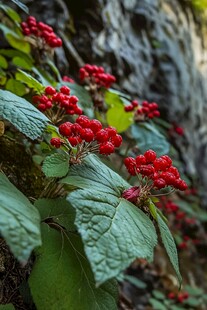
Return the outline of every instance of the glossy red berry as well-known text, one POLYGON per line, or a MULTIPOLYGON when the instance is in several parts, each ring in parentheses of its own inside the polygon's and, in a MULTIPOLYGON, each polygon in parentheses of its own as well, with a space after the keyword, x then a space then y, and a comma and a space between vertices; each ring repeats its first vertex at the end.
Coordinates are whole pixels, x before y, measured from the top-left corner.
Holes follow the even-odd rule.
POLYGON ((96 134, 96 140, 101 143, 106 142, 108 139, 109 138, 108 133, 105 129, 103 129, 99 130, 96 134))
POLYGON ((128 157, 124 159, 124 163, 126 167, 133 166, 137 165, 136 164, 136 162, 134 158, 132 157, 128 157))
POLYGON ((95 134, 102 129, 102 125, 101 122, 95 119, 94 119, 90 121, 89 127, 95 134))
POLYGON ((84 115, 79 116, 76 120, 76 123, 80 125, 80 126, 84 128, 88 128, 90 125, 90 121, 88 117, 84 115))
POLYGON ((109 155, 114 152, 115 148, 113 144, 110 142, 107 142, 100 144, 99 151, 100 154, 105 155, 109 155))
POLYGON ((120 146, 122 143, 122 139, 121 135, 116 134, 116 135, 111 137, 111 140, 110 140, 112 144, 116 147, 120 147, 120 146))
POLYGON ((105 129, 108 133, 108 136, 111 137, 116 136, 117 132, 116 128, 115 128, 111 126, 110 126, 105 129))
POLYGON ((68 138, 68 140, 72 147, 73 145, 73 147, 77 146, 77 145, 79 142, 78 138, 74 136, 72 136, 68 138))
POLYGON ((67 137, 69 137, 72 133, 72 128, 71 130, 72 124, 73 123, 67 122, 64 123, 59 126, 59 132, 62 136, 67 137))
POLYGON ((154 181, 154 187, 158 189, 161 189, 165 187, 166 185, 166 183, 164 179, 160 178, 159 178, 155 180, 154 181))
POLYGON ((70 88, 66 86, 62 86, 60 89, 60 92, 66 95, 70 95, 70 88))
POLYGON ((86 128, 84 129, 83 129, 81 134, 81 138, 87 142, 92 142, 94 139, 94 133, 90 128, 86 128))
POLYGON ((160 158, 156 158, 153 163, 155 170, 160 171, 158 170, 164 171, 169 167, 169 163, 164 159, 160 158))
POLYGON ((63 143, 61 139, 59 138, 53 138, 50 140, 50 144, 56 148, 60 148, 63 143))
POLYGON ((139 168, 140 165, 145 165, 146 163, 146 159, 144 155, 139 155, 135 158, 136 162, 136 164, 139 168))
POLYGON ((150 149, 151 150, 147 150, 144 154, 145 160, 146 158, 146 163, 153 163, 157 156, 155 151, 154 151, 150 149))

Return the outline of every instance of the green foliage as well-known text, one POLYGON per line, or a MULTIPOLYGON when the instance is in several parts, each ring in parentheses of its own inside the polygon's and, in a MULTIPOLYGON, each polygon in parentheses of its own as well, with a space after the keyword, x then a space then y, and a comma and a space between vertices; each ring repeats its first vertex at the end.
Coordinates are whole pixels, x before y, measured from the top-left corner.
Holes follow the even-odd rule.
POLYGON ((27 13, 28 15, 29 11, 26 5, 21 2, 22 1, 16 0, 10 0, 13 2, 26 13, 27 13))
POLYGON ((3 69, 7 69, 8 67, 8 63, 6 59, 6 58, 1 55, 0 56, 0 67, 3 69))
POLYGON ((35 91, 39 93, 43 92, 45 87, 37 80, 34 77, 27 73, 19 69, 15 76, 16 80, 20 81, 24 83, 30 88, 34 89, 35 91))
POLYGON ((46 158, 43 163, 42 169, 46 177, 61 177, 65 176, 68 172, 69 168, 69 158, 67 154, 61 153, 56 153, 46 157, 46 158))
POLYGON ((47 117, 38 110, 27 101, 23 98, 17 96, 11 92, 8 91, 0 90, 0 116, 9 121, 21 132, 31 139, 35 139, 41 135, 45 127, 48 120, 47 117))
POLYGON ((11 304, 8 304, 4 305, 0 305, 0 310, 15 310, 14 306, 11 304))
POLYGON ((202 10, 206 10, 207 8, 207 0, 192 0, 191 3, 192 1, 192 6, 196 9, 202 11, 202 10))
POLYGON ((0 185, 1 189, 0 196, 0 230, 2 235, 5 239, 15 257, 19 260, 23 262, 27 261, 33 249, 41 244, 40 229, 39 227, 40 223, 39 213, 29 201, 7 178, 4 174, 0 173, 0 185))
POLYGON ((133 112, 129 112, 127 114, 124 109, 124 102, 130 103, 130 101, 128 101, 120 95, 122 93, 112 90, 105 92, 105 102, 108 104, 109 108, 106 114, 106 117, 108 125, 115 127, 119 133, 127 130, 133 123, 133 112))
POLYGON ((15 30, 13 30, 10 28, 2 24, 0 24, 0 29, 3 32, 6 39, 11 46, 12 47, 25 53, 30 53, 30 47, 29 43, 25 41, 23 35, 19 32, 18 28, 15 28, 15 30))
POLYGON ((21 19, 18 13, 8 6, 6 5, 0 4, 0 9, 2 9, 10 18, 12 20, 15 22, 19 22, 17 23, 21 22, 21 19))
POLYGON ((182 279, 179 269, 178 257, 177 252, 176 246, 172 235, 168 227, 165 222, 159 214, 157 214, 157 220, 159 228, 161 235, 161 237, 167 253, 169 257, 173 267, 176 272, 180 285, 181 285, 182 279))
POLYGON ((74 225, 75 217, 75 210, 68 201, 67 201, 63 198, 58 198, 54 199, 38 199, 35 203, 35 205, 39 211, 42 221, 51 221, 51 223, 55 223, 62 226, 63 227, 69 231, 76 231, 76 226, 74 225))
POLYGON ((118 308, 116 306, 117 292, 115 281, 111 280, 98 288, 96 288, 92 273, 88 262, 85 257, 80 237, 74 234, 69 233, 63 230, 58 231, 51 228, 45 224, 42 224, 42 230, 43 246, 38 252, 35 264, 29 279, 29 283, 32 295, 36 306, 38 310, 42 310, 49 309, 54 310, 61 309, 65 310, 70 309, 83 310, 103 310, 107 309, 114 310, 118 308))
POLYGON ((21 97, 22 96, 26 94, 27 93, 27 89, 26 88, 21 82, 16 80, 16 79, 11 78, 7 80, 5 87, 5 89, 21 97))
POLYGON ((138 147, 141 153, 145 153, 144 152, 149 149, 153 149, 156 152, 158 156, 169 153, 169 144, 166 139, 151 123, 145 123, 147 122, 143 123, 138 123, 134 125, 131 126, 131 133, 132 137, 136 140, 137 144, 138 147))
POLYGON ((21 57, 16 56, 16 58, 15 56, 12 60, 12 63, 16 66, 26 70, 31 70, 33 65, 33 63, 27 59, 25 57, 25 59, 21 57))
POLYGON ((116 276, 133 261, 136 257, 145 258, 151 261, 153 257, 153 249, 157 242, 155 229, 152 223, 146 215, 132 204, 121 197, 123 190, 130 186, 118 175, 92 156, 88 156, 84 164, 78 166, 70 169, 69 176, 62 181, 68 184, 75 185, 81 189, 69 194, 68 199, 76 210, 76 224, 83 240, 86 254, 91 264, 97 284, 100 284, 111 278, 116 276))

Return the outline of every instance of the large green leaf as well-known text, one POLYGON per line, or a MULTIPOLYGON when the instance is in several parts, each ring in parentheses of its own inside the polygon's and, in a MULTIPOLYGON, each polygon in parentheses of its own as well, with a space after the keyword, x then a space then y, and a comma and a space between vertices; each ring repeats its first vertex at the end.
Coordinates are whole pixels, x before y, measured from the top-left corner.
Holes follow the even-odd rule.
POLYGON ((5 60, 5 56, 4 58, 1 54, 0 57, 0 67, 4 69, 7 69, 8 67, 8 63, 6 59, 5 60))
POLYGON ((181 284, 182 280, 182 278, 179 269, 179 265, 177 251, 176 247, 175 242, 171 233, 167 225, 160 215, 158 213, 157 216, 157 220, 161 236, 161 237, 167 253, 169 257, 173 267, 176 273, 180 284, 181 284))
POLYGON ((45 87, 37 80, 34 77, 27 73, 19 69, 15 76, 17 80, 22 82, 26 84, 28 87, 32 88, 38 92, 43 92, 45 87))
POLYGON ((43 163, 42 169, 46 177, 61 177, 65 176, 68 172, 69 168, 69 157, 67 154, 55 153, 51 155, 46 157, 43 163))
POLYGON ((28 59, 16 56, 16 58, 15 56, 12 60, 12 63, 16 66, 27 70, 31 70, 33 65, 32 61, 29 61, 28 59))
POLYGON ((46 309, 55 310, 59 309, 64 310, 104 310, 108 309, 113 310, 117 309, 116 305, 117 291, 115 281, 111 281, 96 289, 92 273, 88 262, 84 253, 81 240, 79 236, 71 233, 67 233, 63 230, 59 231, 49 228, 46 224, 42 224, 43 228, 42 231, 43 245, 38 254, 36 261, 29 279, 29 283, 34 302, 38 310, 44 310, 46 309))
POLYGON ((117 105, 119 106, 115 106, 107 110, 106 117, 108 125, 115 127, 119 133, 127 130, 133 123, 133 113, 131 112, 125 112, 124 107, 123 105, 117 105))
POLYGON ((151 261, 153 257, 153 249, 157 241, 155 229, 148 216, 128 201, 121 197, 123 190, 131 186, 126 182, 117 174, 98 160, 93 156, 89 156, 82 165, 77 165, 71 168, 69 172, 69 176, 64 179, 63 182, 81 188, 68 195, 69 202, 73 205, 76 210, 76 219, 75 223, 82 237, 84 243, 86 254, 91 264, 97 284, 101 284, 107 280, 116 276, 132 262, 136 257, 145 258, 151 261))
POLYGON ((169 144, 166 139, 152 124, 148 123, 144 122, 146 123, 137 123, 136 125, 132 125, 131 130, 132 137, 136 140, 137 144, 138 147, 141 152, 144 152, 149 149, 152 149, 157 152, 157 155, 160 156, 169 152, 169 144))
POLYGON ((12 20, 15 22, 16 22, 20 23, 21 21, 21 19, 18 13, 8 6, 6 5, 0 4, 0 9, 2 9, 11 19, 12 20))
POLYGON ((79 85, 75 83, 63 82, 65 83, 60 83, 59 86, 60 87, 63 85, 67 85, 71 90, 71 95, 74 95, 78 97, 79 101, 78 100, 78 105, 83 109, 84 113, 85 114, 91 118, 95 117, 94 116, 93 105, 92 99, 89 93, 84 87, 79 85))
POLYGON ((22 82, 16 80, 16 79, 11 78, 9 79, 8 79, 5 87, 6 89, 7 90, 21 97, 22 96, 26 94, 27 92, 25 85, 21 83, 22 82))
POLYGON ((25 41, 24 37, 21 32, 20 32, 18 27, 16 27, 13 29, 10 28, 2 24, 0 24, 0 29, 3 31, 4 35, 8 42, 12 47, 25 53, 30 53, 30 45, 29 43, 25 41))
POLYGON ((47 117, 38 110, 31 104, 23 98, 19 97, 12 93, 8 91, 0 90, 0 116, 9 121, 19 130, 28 137, 32 139, 35 139, 41 135, 48 121, 47 117))
POLYGON ((71 205, 65 198, 48 199, 42 198, 44 199, 38 199, 35 203, 35 205, 39 211, 42 221, 46 221, 50 219, 53 220, 51 221, 60 225, 69 231, 75 231, 77 230, 75 224, 74 226, 75 216, 75 210, 71 205))
POLYGON ((1 187, 0 196, 0 228, 1 234, 5 239, 15 257, 21 261, 26 261, 29 257, 33 249, 41 244, 40 227, 40 219, 38 211, 36 209, 29 201, 7 178, 4 174, 0 173, 0 189, 1 187))

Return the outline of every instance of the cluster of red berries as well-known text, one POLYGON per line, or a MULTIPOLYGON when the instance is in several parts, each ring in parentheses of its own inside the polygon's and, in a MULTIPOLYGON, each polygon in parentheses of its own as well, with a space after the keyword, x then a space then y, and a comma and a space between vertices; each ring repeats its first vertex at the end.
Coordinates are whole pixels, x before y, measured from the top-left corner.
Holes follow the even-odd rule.
POLYGON ((79 76, 80 80, 88 83, 89 85, 90 83, 98 85, 100 87, 110 88, 111 86, 116 80, 115 76, 106 73, 103 67, 99 67, 95 65, 85 64, 79 71, 79 76))
MULTIPOLYGON (((120 146, 122 142, 122 137, 118 134, 116 129, 110 126, 103 129, 101 122, 95 119, 90 120, 87 116, 81 115, 76 120, 74 124, 67 122, 64 123, 59 126, 59 132, 63 137, 67 139, 72 147, 82 144, 83 148, 79 148, 83 153, 87 149, 92 152, 98 152, 104 155, 109 155, 115 151, 115 148, 120 146)), ((57 138, 52 138, 50 143, 57 148, 64 144, 64 140, 57 138)))
POLYGON ((46 24, 42 22, 37 22, 35 17, 31 16, 29 16, 26 21, 21 23, 22 31, 25 36, 29 36, 32 35, 36 37, 41 38, 46 44, 52 48, 61 47, 62 45, 62 40, 58 37, 56 35, 53 30, 53 28, 46 24))
POLYGON ((171 292, 168 294, 168 298, 172 300, 174 300, 180 303, 182 303, 187 299, 189 298, 189 293, 187 292, 180 292, 177 294, 173 292, 171 292))
POLYGON ((159 117, 160 115, 160 113, 158 109, 158 104, 154 102, 150 103, 146 101, 143 101, 142 104, 139 104, 137 100, 133 100, 130 105, 126 106, 124 108, 126 112, 129 112, 134 111, 135 113, 135 119, 139 120, 140 118, 143 119, 143 118, 145 119, 147 118, 152 119, 155 117, 159 117))
POLYGON ((187 189, 187 185, 185 181, 180 178, 180 175, 176 167, 172 166, 172 162, 171 158, 167 155, 163 155, 158 158, 156 154, 153 150, 148 150, 143 155, 139 155, 135 158, 129 157, 124 159, 124 163, 129 173, 133 176, 139 174, 143 177, 147 177, 148 179, 153 181, 153 188, 158 189, 162 189, 167 186, 171 186, 175 188, 183 191, 187 189))
POLYGON ((55 106, 58 107, 61 112, 65 114, 74 115, 74 114, 81 115, 83 112, 81 108, 77 105, 78 99, 76 96, 70 96, 70 88, 66 86, 61 87, 59 92, 53 87, 48 85, 45 89, 44 94, 40 95, 33 96, 32 101, 36 104, 38 109, 43 112, 50 109, 55 106))

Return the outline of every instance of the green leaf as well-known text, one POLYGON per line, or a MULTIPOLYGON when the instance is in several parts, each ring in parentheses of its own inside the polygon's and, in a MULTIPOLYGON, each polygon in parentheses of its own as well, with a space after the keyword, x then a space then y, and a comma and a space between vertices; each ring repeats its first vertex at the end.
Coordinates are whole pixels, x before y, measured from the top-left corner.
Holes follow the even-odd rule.
POLYGON ((29 10, 27 6, 20 1, 18 0, 10 0, 13 2, 19 7, 26 13, 29 14, 29 10))
POLYGON ((5 87, 6 89, 7 90, 21 97, 22 96, 26 94, 27 92, 27 91, 24 85, 20 82, 14 79, 10 78, 11 79, 8 79, 5 87))
POLYGON ((20 23, 21 21, 21 19, 18 13, 8 6, 6 5, 0 4, 0 7, 11 19, 12 20, 15 22, 16 22, 20 23))
POLYGON ((153 257, 153 248, 157 242, 157 238, 154 226, 147 215, 125 199, 121 198, 122 192, 131 186, 94 156, 88 156, 82 165, 71 166, 68 177, 61 181, 83 189, 75 191, 68 195, 68 200, 76 210, 76 219, 75 223, 82 237, 84 243, 86 254, 91 264, 97 284, 100 284, 111 278, 115 277, 124 269, 136 258, 145 258, 151 261, 153 257))
POLYGON ((34 62, 33 59, 30 54, 25 54, 24 52, 12 49, 0 49, 0 54, 6 56, 7 58, 11 58, 18 57, 25 60, 25 61, 30 62, 34 62))
POLYGON ((5 56, 4 58, 1 54, 0 57, 0 67, 4 69, 7 69, 8 67, 8 63, 6 59, 5 60, 5 56))
POLYGON ((0 189, 1 187, 0 196, 0 228, 1 234, 5 239, 15 257, 19 260, 26 262, 30 255, 32 250, 36 247, 41 245, 41 240, 39 224, 40 224, 40 219, 38 211, 36 209, 29 201, 7 178, 4 174, 0 173, 0 189))
POLYGON ((74 209, 68 201, 64 198, 58 198, 54 199, 39 199, 35 202, 35 206, 36 206, 40 213, 41 219, 44 221, 50 219, 52 219, 53 222, 58 224, 65 228, 66 230, 71 231, 76 231, 77 229, 75 225, 74 226, 75 216, 75 211, 74 209))
POLYGON ((138 145, 137 145, 139 149, 143 154, 146 150, 150 149, 154 149, 152 150, 156 151, 158 156, 169 153, 169 144, 166 139, 154 126, 149 123, 144 122, 146 123, 137 123, 136 125, 132 125, 131 128, 131 132, 132 136, 136 141, 138 145))
POLYGON ((123 105, 117 105, 119 106, 115 106, 107 110, 106 117, 108 125, 115 127, 119 133, 127 130, 133 123, 133 112, 125 112, 124 107, 123 105))
POLYGON ((2 30, 4 34, 4 35, 8 42, 12 47, 21 51, 25 53, 30 53, 30 45, 29 43, 25 41, 24 37, 21 32, 20 32, 18 27, 14 27, 14 29, 12 29, 2 24, 0 24, 0 30, 2 30))
POLYGON ((12 305, 14 304, 7 304, 5 305, 0 305, 0 310, 15 310, 14 306, 12 305))
POLYGON ((152 216, 156 221, 157 219, 157 209, 155 205, 150 198, 149 200, 148 198, 148 202, 149 210, 152 216))
POLYGON ((148 285, 144 282, 133 276, 127 275, 124 276, 124 280, 125 280, 132 284, 138 288, 141 289, 145 289, 147 286, 148 285))
POLYGON ((201 305, 202 301, 202 299, 197 297, 190 297, 184 302, 186 306, 187 305, 188 305, 192 307, 199 307, 197 306, 201 305))
POLYGON ((155 298, 158 299, 162 300, 165 299, 165 295, 161 292, 157 290, 153 290, 153 292, 152 293, 155 298))
POLYGON ((203 295, 203 293, 204 293, 202 288, 197 287, 193 287, 189 285, 187 285, 186 284, 185 289, 191 296, 195 296, 197 297, 203 295))
POLYGON ((120 107, 124 105, 124 104, 121 97, 120 96, 118 92, 111 89, 106 91, 105 90, 105 94, 104 98, 107 105, 112 108, 115 106, 120 106, 120 107))
POLYGON ((168 310, 165 305, 161 302, 154 298, 150 298, 149 300, 152 306, 153 306, 153 310, 168 310))
POLYGON ((161 236, 161 237, 167 253, 169 257, 173 267, 176 273, 180 284, 182 283, 182 278, 179 269, 179 265, 177 251, 176 247, 175 242, 168 227, 164 221, 158 213, 157 216, 157 220, 161 236))
POLYGON ((43 172, 46 176, 47 177, 61 177, 65 176, 68 172, 69 168, 69 156, 66 154, 55 153, 45 158, 42 168, 43 172))
POLYGON ((48 121, 47 117, 38 110, 31 104, 23 98, 19 97, 12 93, 8 91, 0 90, 0 115, 5 119, 11 122, 17 129, 28 137, 34 140, 41 135, 48 121))
POLYGON ((66 310, 72 309, 77 310, 104 310, 108 309, 112 310, 116 310, 117 289, 115 281, 111 281, 98 288, 96 288, 90 267, 84 253, 80 237, 74 234, 68 234, 64 231, 59 231, 49 228, 46 224, 42 224, 42 228, 43 245, 38 254, 29 279, 29 283, 34 302, 38 310, 44 310, 46 309, 55 310, 59 309, 66 310))
POLYGON ((29 59, 25 59, 21 57, 16 56, 16 58, 15 56, 12 60, 12 63, 16 66, 27 70, 31 70, 31 69, 33 65, 34 64, 30 61, 27 60, 29 59))
POLYGON ((34 77, 27 73, 19 69, 15 76, 17 80, 22 82, 26 84, 28 87, 32 88, 36 91, 40 93, 43 92, 45 87, 37 80, 34 77))
POLYGON ((83 109, 84 113, 85 114, 89 117, 92 118, 94 117, 93 104, 92 99, 88 91, 82 86, 78 85, 75 83, 64 82, 57 85, 60 87, 63 85, 67 85, 71 90, 71 95, 74 95, 78 97, 79 98, 78 105, 83 109))

